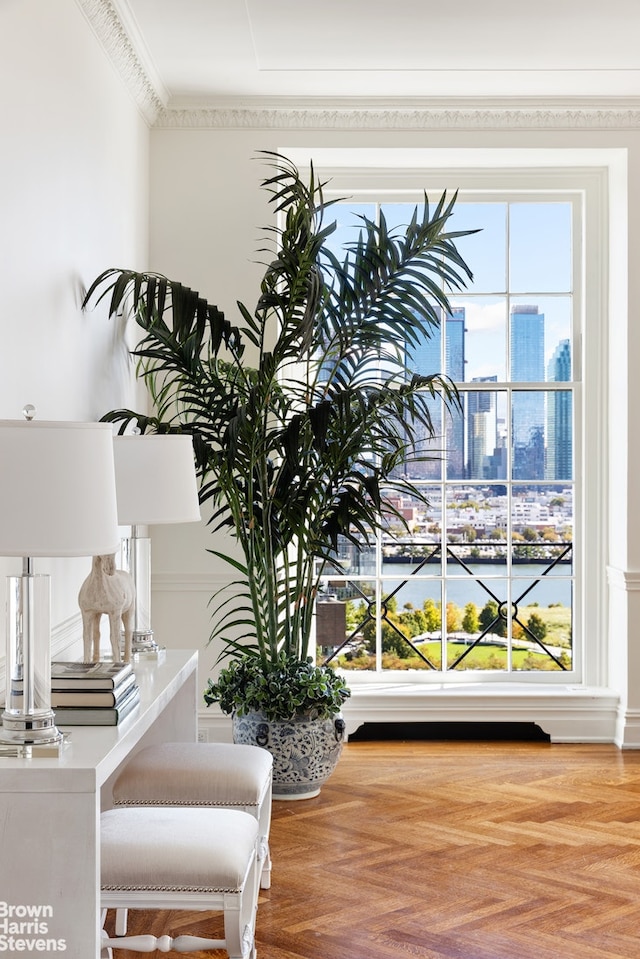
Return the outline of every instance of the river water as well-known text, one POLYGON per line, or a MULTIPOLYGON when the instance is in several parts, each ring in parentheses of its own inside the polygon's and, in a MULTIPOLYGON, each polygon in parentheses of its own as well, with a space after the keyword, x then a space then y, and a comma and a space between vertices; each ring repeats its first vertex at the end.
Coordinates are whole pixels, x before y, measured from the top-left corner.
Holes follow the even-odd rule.
MULTIPOLYGON (((559 564, 546 575, 542 575, 548 567, 542 564, 523 564, 514 566, 512 572, 512 601, 518 601, 519 605, 537 603, 541 606, 556 604, 570 607, 572 595, 571 564, 559 564)), ((452 602, 461 607, 472 601, 480 607, 493 598, 503 602, 509 598, 504 564, 484 564, 474 566, 474 578, 457 564, 449 564, 446 602, 452 602), (478 580, 485 584, 485 589, 478 580)), ((408 602, 415 608, 421 608, 425 599, 441 600, 440 580, 431 575, 424 576, 440 567, 426 566, 416 575, 417 566, 407 563, 384 563, 383 568, 383 591, 388 594, 397 589, 401 582, 405 580, 396 593, 399 610, 408 602)))

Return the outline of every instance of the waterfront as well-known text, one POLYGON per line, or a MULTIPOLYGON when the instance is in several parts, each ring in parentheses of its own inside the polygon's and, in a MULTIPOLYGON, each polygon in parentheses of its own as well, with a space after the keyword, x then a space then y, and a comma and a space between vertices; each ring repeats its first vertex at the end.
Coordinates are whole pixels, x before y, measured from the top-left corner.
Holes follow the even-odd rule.
MULTIPOLYGON (((511 577, 513 600, 523 597, 521 603, 527 605, 536 603, 542 607, 557 603, 570 608, 572 595, 571 564, 559 564, 546 575, 542 575, 548 567, 540 564, 521 564, 513 567, 511 577)), ((502 602, 508 599, 508 586, 505 564, 485 563, 473 567, 474 579, 459 564, 449 563, 448 570, 446 602, 452 602, 461 607, 471 602, 481 607, 494 596, 502 602)), ((413 563, 383 563, 383 593, 388 594, 395 590, 399 609, 409 602, 416 608, 421 608, 426 598, 441 602, 441 580, 432 574, 433 566, 424 566, 418 574, 413 563)))

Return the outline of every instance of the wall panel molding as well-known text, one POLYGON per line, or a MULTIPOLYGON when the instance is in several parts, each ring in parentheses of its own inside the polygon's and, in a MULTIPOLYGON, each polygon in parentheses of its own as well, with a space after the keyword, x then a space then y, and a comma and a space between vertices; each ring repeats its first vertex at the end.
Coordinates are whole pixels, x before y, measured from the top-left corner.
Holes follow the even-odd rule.
POLYGON ((629 592, 640 591, 640 570, 626 570, 611 565, 607 567, 607 576, 610 586, 618 590, 629 592))

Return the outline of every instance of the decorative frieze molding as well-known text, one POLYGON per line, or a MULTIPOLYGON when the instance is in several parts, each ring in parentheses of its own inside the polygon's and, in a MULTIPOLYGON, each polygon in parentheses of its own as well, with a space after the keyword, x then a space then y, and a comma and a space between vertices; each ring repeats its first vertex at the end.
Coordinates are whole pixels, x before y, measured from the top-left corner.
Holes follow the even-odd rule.
POLYGON ((152 126, 165 104, 157 88, 152 82, 132 39, 126 29, 116 8, 111 0, 76 0, 99 41, 120 75, 146 121, 152 126))
POLYGON ((640 130, 640 107, 563 106, 521 106, 506 102, 500 105, 484 106, 410 107, 380 108, 373 105, 308 107, 228 106, 212 108, 167 108, 159 111, 154 126, 161 128, 312 130, 378 131, 515 130, 640 130))

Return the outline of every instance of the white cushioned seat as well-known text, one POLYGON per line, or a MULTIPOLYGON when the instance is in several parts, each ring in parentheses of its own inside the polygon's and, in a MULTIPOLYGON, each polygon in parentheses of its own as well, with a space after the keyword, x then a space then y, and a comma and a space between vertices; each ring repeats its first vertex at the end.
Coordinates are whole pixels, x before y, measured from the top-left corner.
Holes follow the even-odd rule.
POLYGON ((146 748, 133 756, 115 781, 112 792, 114 806, 160 806, 164 805, 237 809, 252 814, 260 824, 260 840, 264 846, 262 885, 266 889, 270 884, 270 860, 268 844, 271 817, 272 757, 269 752, 256 746, 224 743, 166 743, 146 748))
POLYGON ((149 952, 150 945, 163 951, 226 948, 230 959, 252 959, 255 955, 254 941, 260 866, 257 858, 259 827, 256 817, 239 810, 163 806, 155 807, 114 808, 101 813, 101 898, 103 911, 110 908, 174 909, 220 911, 224 914, 225 940, 210 940, 183 935, 172 941, 169 937, 139 936, 113 940, 103 933, 103 956, 111 956, 112 947, 149 952))
POLYGON ((151 810, 140 808, 114 809, 103 812, 101 822, 101 888, 128 890, 147 889, 210 892, 236 892, 243 888, 258 834, 257 820, 247 814, 231 810, 219 810, 213 818, 207 809, 184 809, 165 806, 151 810))
POLYGON ((265 793, 269 787, 272 770, 272 755, 265 750, 254 746, 218 743, 165 743, 143 749, 130 760, 113 785, 113 800, 115 805, 159 805, 166 804, 185 805, 258 807, 264 800, 265 793))

